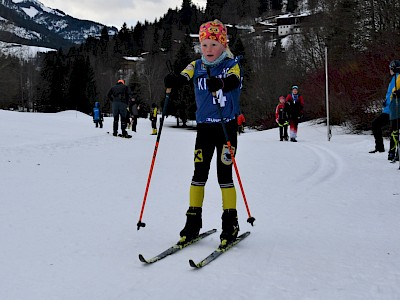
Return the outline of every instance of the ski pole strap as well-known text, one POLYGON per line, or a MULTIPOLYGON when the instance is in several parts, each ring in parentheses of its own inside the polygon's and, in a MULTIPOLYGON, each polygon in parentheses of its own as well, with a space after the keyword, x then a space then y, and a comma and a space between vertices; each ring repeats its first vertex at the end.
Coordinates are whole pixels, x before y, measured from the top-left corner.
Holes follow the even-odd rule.
POLYGON ((397 146, 399 141, 398 140, 398 130, 394 130, 396 131, 392 131, 391 135, 393 139, 394 143, 394 146, 389 150, 395 150, 397 146))

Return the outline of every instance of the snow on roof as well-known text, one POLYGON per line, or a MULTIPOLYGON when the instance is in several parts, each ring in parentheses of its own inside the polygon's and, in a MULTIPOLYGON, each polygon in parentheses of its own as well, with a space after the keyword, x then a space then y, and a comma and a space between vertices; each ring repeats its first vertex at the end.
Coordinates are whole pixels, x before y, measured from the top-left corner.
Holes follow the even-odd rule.
POLYGON ((131 57, 125 56, 123 57, 125 60, 132 61, 142 61, 145 59, 141 57, 131 57))

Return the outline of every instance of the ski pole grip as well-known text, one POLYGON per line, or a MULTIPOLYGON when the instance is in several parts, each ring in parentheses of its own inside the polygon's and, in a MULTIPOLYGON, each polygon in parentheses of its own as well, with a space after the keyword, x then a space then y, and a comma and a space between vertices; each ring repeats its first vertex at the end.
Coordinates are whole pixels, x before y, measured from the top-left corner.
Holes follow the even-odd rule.
MULTIPOLYGON (((211 78, 211 73, 210 68, 207 67, 206 69, 208 77, 209 78, 211 78)), ((213 97, 216 98, 216 92, 212 92, 213 97)))

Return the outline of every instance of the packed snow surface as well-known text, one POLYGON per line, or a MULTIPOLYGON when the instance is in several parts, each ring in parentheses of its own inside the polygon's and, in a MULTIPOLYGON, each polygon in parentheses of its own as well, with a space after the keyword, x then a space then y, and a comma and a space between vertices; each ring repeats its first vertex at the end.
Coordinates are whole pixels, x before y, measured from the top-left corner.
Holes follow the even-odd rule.
POLYGON ((297 143, 279 141, 277 128, 260 132, 248 130, 238 137, 237 163, 251 213, 256 219, 253 228, 246 220, 248 216, 236 178, 239 220, 242 232, 252 231, 248 238, 201 270, 193 270, 188 263, 189 258, 199 261, 218 246, 221 224, 221 195, 217 182, 214 160, 207 185, 203 210, 203 230, 217 228, 218 232, 170 257, 151 265, 145 265, 138 260, 138 253, 150 258, 179 240, 179 232, 184 225, 193 166, 195 130, 175 128, 176 120, 167 118, 163 129, 143 218, 146 227, 136 230, 156 139, 152 133, 149 119, 139 119, 138 129, 131 139, 116 138, 106 132, 112 130, 112 118, 106 118, 103 130, 95 127, 90 116, 74 111, 49 114, 0 111, 0 220, 1 249, 0 254, 0 299, 98 299, 215 299, 338 300, 391 300, 400 299, 400 173, 399 166, 388 162, 386 153, 368 154, 374 146, 372 134, 353 135, 334 127, 332 139, 327 141, 325 126, 310 122, 300 123, 297 143))

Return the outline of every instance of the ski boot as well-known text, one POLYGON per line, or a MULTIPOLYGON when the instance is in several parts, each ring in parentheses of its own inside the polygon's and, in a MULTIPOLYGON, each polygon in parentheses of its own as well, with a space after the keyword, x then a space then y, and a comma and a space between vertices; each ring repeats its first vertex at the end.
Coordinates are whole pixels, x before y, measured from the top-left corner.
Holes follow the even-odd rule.
POLYGON ((389 151, 388 154, 388 160, 392 161, 393 159, 394 161, 395 156, 395 152, 393 151, 389 151))
POLYGON ((177 244, 179 245, 183 245, 198 237, 200 230, 202 227, 202 208, 200 207, 189 207, 189 208, 186 213, 187 218, 186 223, 183 229, 180 233, 181 238, 177 244))
POLYGON ((385 152, 385 149, 383 148, 378 148, 380 149, 376 148, 373 150, 368 152, 372 154, 378 152, 382 152, 380 153, 385 152))
POLYGON ((225 209, 222 215, 222 232, 220 236, 221 243, 219 247, 221 249, 225 248, 228 244, 236 240, 239 231, 239 227, 237 214, 237 210, 235 209, 225 209))
POLYGON ((396 162, 399 161, 399 154, 397 151, 396 153, 392 161, 392 162, 396 162))
POLYGON ((120 137, 127 138, 132 138, 131 134, 130 136, 125 130, 120 136, 119 134, 120 137))

